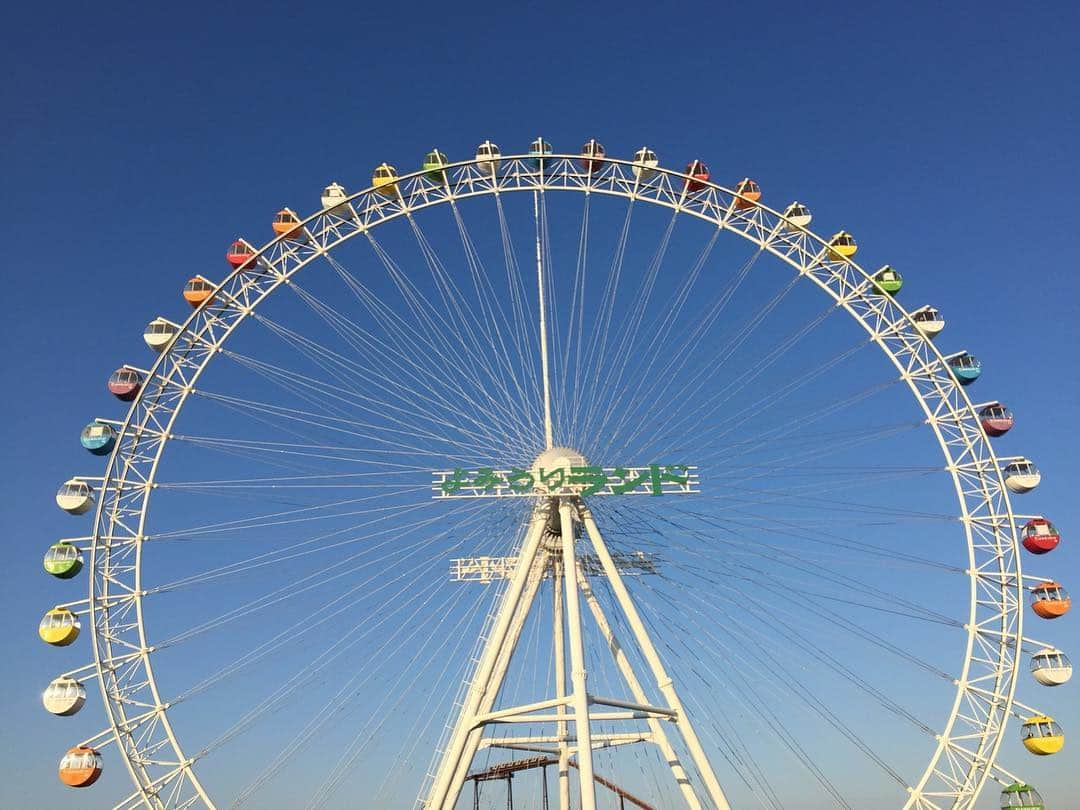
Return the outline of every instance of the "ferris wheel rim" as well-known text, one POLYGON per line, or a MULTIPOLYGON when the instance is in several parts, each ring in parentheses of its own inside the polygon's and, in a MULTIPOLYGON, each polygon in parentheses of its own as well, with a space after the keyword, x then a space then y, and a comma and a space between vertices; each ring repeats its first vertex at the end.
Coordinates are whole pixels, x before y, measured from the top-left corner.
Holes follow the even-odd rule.
MULTIPOLYGON (((309 256, 299 261, 289 270, 273 277, 270 283, 222 333, 214 345, 219 349, 239 324, 255 311, 262 301, 302 269, 320 257, 328 255, 341 244, 378 226, 420 210, 475 197, 496 196, 501 193, 528 191, 541 192, 576 191, 580 193, 595 193, 658 205, 674 210, 676 215, 685 214, 714 224, 721 230, 731 230, 790 266, 800 275, 805 275, 827 294, 832 294, 831 288, 810 271, 823 268, 834 281, 843 269, 853 271, 858 281, 844 297, 832 296, 839 306, 867 330, 872 339, 900 371, 913 395, 923 409, 949 467, 960 504, 971 568, 967 573, 969 580, 969 620, 967 626, 967 641, 962 670, 957 682, 956 694, 949 717, 940 735, 937 748, 926 769, 913 788, 905 807, 937 806, 921 804, 922 790, 937 771, 937 766, 950 744, 949 736, 959 715, 962 702, 968 691, 968 676, 974 656, 974 646, 979 630, 976 613, 978 603, 979 571, 975 558, 975 540, 972 533, 974 521, 969 513, 960 475, 940 426, 909 373, 888 346, 881 334, 872 329, 863 316, 852 307, 856 301, 865 304, 869 297, 881 298, 902 315, 902 326, 907 328, 904 339, 912 338, 941 369, 947 369, 946 359, 929 338, 916 328, 910 312, 891 297, 874 292, 871 275, 849 258, 836 262, 827 258, 830 241, 805 227, 791 226, 799 235, 819 248, 817 260, 804 269, 788 254, 781 254, 771 243, 786 220, 783 213, 743 197, 736 192, 709 181, 698 181, 705 191, 688 192, 684 189, 677 203, 666 202, 643 193, 660 184, 651 181, 639 184, 636 178, 631 192, 596 185, 610 166, 633 169, 640 163, 604 156, 602 169, 595 171, 568 171, 582 156, 566 154, 545 154, 541 156, 545 169, 539 171, 522 167, 537 159, 537 154, 499 155, 505 168, 516 167, 515 179, 520 182, 524 178, 540 178, 540 183, 532 185, 499 185, 499 180, 511 177, 511 171, 489 174, 479 171, 480 165, 491 163, 491 156, 447 164, 443 169, 448 179, 452 171, 459 171, 459 185, 463 182, 468 188, 468 193, 450 193, 440 196, 431 194, 432 190, 441 186, 449 191, 449 182, 441 184, 426 181, 426 171, 420 170, 399 176, 395 182, 398 195, 394 197, 381 196, 373 185, 351 195, 344 201, 323 208, 300 222, 298 228, 288 234, 277 237, 256 250, 254 257, 215 286, 213 295, 192 312, 148 371, 145 384, 131 405, 118 434, 116 444, 110 455, 100 498, 96 507, 90 552, 89 610, 94 662, 113 734, 136 786, 136 792, 131 798, 151 806, 156 802, 156 784, 162 782, 163 776, 151 781, 147 770, 138 770, 121 738, 121 723, 127 728, 130 722, 121 699, 113 701, 111 692, 106 688, 104 664, 113 662, 118 656, 112 656, 112 642, 109 636, 109 613, 115 601, 109 594, 109 579, 102 577, 102 593, 95 593, 97 567, 101 559, 100 550, 106 555, 112 554, 111 544, 101 542, 102 537, 111 537, 115 522, 115 513, 111 517, 106 533, 101 531, 105 514, 106 495, 116 479, 122 488, 125 478, 115 479, 114 470, 126 437, 134 426, 134 419, 153 391, 160 398, 172 380, 159 374, 159 370, 167 367, 179 345, 179 338, 184 335, 192 337, 185 351, 190 354, 200 343, 205 351, 207 345, 199 333, 193 328, 221 296, 227 295, 226 285, 247 273, 260 274, 283 258, 267 259, 275 250, 288 247, 292 241, 290 237, 299 229, 314 247, 309 256), (374 209, 388 214, 345 235, 322 244, 315 240, 308 226, 338 216, 334 212, 347 205, 354 222, 360 222, 355 206, 358 202, 369 202, 369 210, 374 209), (763 220, 770 216, 776 220, 776 226, 770 229, 759 228, 756 236, 732 223, 736 197, 748 202, 749 213, 743 218, 748 220, 757 215, 763 220), (696 210, 685 204, 687 197, 701 197, 706 193, 716 196, 725 195, 731 199, 726 218, 709 217, 703 209, 696 210), (556 177, 575 179, 575 184, 553 186, 549 181, 556 177), (399 190, 410 184, 414 187, 408 195, 399 190), (560 165, 563 170, 549 172, 547 167, 560 165), (419 197, 419 204, 409 205, 404 200, 412 200, 419 197), (829 264, 837 264, 840 269, 830 269, 829 264), (160 381, 155 389, 150 383, 160 381)), ((992 487, 987 486, 988 480, 996 479, 996 494, 1005 507, 1004 512, 998 511, 993 516, 1007 521, 1007 531, 994 527, 994 537, 1003 537, 1008 542, 1012 567, 1006 571, 1002 556, 1001 585, 1002 595, 1009 589, 1005 582, 1011 578, 1015 581, 1016 599, 1010 606, 1003 599, 1000 614, 1003 621, 1015 612, 1014 632, 1000 633, 998 677, 994 689, 994 696, 1006 698, 1000 712, 1001 720, 995 727, 993 718, 988 714, 980 740, 985 740, 994 731, 990 749, 983 752, 981 759, 985 763, 976 775, 976 784, 965 783, 963 795, 957 797, 955 806, 968 806, 979 794, 995 763, 1013 701, 1019 672, 1016 662, 1023 637, 1022 631, 1023 611, 1016 608, 1022 601, 1022 575, 1015 519, 1001 465, 988 439, 981 432, 970 434, 979 440, 987 463, 977 473, 988 504, 992 499, 992 487), (1004 695, 999 687, 1002 680, 1006 681, 1004 695), (1010 666, 1003 665, 1011 652, 1010 666), (987 475, 991 468, 995 475, 987 475)), ((176 406, 156 439, 158 443, 139 514, 138 537, 135 543, 135 586, 131 599, 135 604, 140 645, 140 662, 153 697, 160 710, 160 722, 179 763, 171 778, 179 774, 187 777, 201 800, 211 808, 214 804, 203 788, 172 729, 167 712, 168 705, 161 701, 153 671, 150 654, 154 650, 147 642, 146 630, 142 615, 141 564, 143 533, 150 500, 149 493, 172 428, 195 384, 216 352, 208 350, 194 372, 190 374, 185 390, 179 394, 176 406)), ((942 402, 951 394, 959 400, 959 411, 974 424, 978 424, 977 413, 963 388, 950 378, 951 390, 942 393, 942 402)), ((682 172, 658 166, 649 168, 653 174, 678 183, 686 182, 690 176, 682 172)), ((138 428, 139 439, 146 434, 145 418, 138 428)), ((971 770, 979 769, 977 762, 972 762, 971 770)), ((900 334, 897 324, 893 323, 896 335, 900 334)), ((330 229, 324 228, 320 233, 325 236, 330 229)))

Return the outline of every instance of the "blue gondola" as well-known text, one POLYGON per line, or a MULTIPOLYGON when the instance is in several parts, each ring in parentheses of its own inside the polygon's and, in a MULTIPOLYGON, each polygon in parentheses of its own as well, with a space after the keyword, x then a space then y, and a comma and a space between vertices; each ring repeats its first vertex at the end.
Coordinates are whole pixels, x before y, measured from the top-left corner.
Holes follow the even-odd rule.
POLYGON ((530 144, 528 164, 533 170, 541 171, 544 166, 544 158, 552 154, 552 148, 551 144, 542 138, 539 137, 530 144))
POLYGON ((80 435, 80 444, 92 454, 101 456, 109 454, 115 445, 117 436, 116 431, 108 424, 93 422, 84 427, 80 435))
POLYGON ((948 365, 953 375, 960 385, 966 386, 978 379, 981 374, 981 363, 975 356, 967 352, 964 352, 948 359, 948 365))

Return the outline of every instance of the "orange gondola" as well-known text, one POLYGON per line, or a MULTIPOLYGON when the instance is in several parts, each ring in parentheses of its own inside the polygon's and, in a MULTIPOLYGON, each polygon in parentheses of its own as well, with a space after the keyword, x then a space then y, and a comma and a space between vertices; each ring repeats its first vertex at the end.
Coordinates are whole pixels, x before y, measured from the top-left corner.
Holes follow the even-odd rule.
POLYGON ((1064 588, 1056 582, 1048 581, 1040 584, 1031 589, 1031 606, 1033 611, 1043 619, 1054 619, 1064 615, 1071 609, 1071 600, 1064 588))
POLYGON ((58 771, 60 781, 71 787, 88 787, 98 780, 102 772, 102 757, 95 749, 81 745, 70 749, 61 760, 58 771))
POLYGON ((293 240, 300 240, 304 239, 303 229, 300 223, 301 221, 297 214, 287 207, 282 209, 276 214, 272 224, 272 228, 277 236, 293 240))
POLYGON ((215 285, 208 279, 198 274, 187 281, 183 291, 183 297, 193 308, 197 308, 205 302, 212 302, 215 285))
POLYGON ((762 195, 762 191, 755 181, 747 177, 738 183, 735 190, 737 195, 735 198, 735 207, 738 209, 748 209, 753 207, 760 199, 762 195))

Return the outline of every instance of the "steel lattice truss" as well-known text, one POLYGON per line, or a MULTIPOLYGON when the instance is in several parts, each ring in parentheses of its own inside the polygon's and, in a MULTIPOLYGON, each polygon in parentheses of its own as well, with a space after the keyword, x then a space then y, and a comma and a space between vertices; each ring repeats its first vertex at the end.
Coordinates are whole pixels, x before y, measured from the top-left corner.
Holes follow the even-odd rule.
POLYGON ((449 164, 444 185, 418 172, 399 178, 397 196, 388 197, 367 189, 303 221, 300 232, 268 243, 247 266, 230 274, 186 323, 146 375, 144 386, 119 430, 119 438, 105 474, 91 539, 88 611, 93 638, 94 660, 110 727, 103 733, 118 743, 136 788, 118 807, 180 808, 215 805, 200 784, 193 767, 200 754, 184 750, 168 722, 168 703, 158 692, 142 610, 141 556, 144 543, 154 539, 144 533, 159 464, 178 415, 207 365, 240 323, 271 293, 312 261, 385 222, 434 206, 476 196, 515 192, 578 192, 615 196, 658 205, 714 224, 769 252, 814 283, 855 319, 888 357, 919 402, 940 445, 955 486, 968 545, 970 600, 966 647, 951 713, 939 732, 937 747, 922 777, 909 788, 908 808, 970 808, 991 772, 1012 707, 1022 635, 1023 586, 1017 542, 1017 526, 1004 485, 1002 470, 970 401, 951 373, 944 356, 918 331, 910 314, 888 295, 880 292, 859 265, 830 253, 826 240, 786 221, 778 211, 743 200, 734 192, 707 182, 702 190, 687 194, 684 174, 659 168, 648 184, 636 180, 631 162, 606 158, 599 171, 580 170, 577 155, 546 156, 542 173, 523 156, 503 156, 500 171, 493 175, 482 170, 478 160, 449 164))

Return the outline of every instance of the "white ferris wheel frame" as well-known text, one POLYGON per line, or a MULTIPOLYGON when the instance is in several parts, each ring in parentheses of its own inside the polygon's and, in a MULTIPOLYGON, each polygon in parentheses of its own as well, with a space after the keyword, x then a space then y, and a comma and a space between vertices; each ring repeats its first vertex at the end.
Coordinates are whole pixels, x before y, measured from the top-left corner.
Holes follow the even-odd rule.
POLYGON ((271 293, 303 268, 349 239, 391 220, 431 207, 468 198, 505 193, 572 191, 618 197, 665 207, 741 236, 808 278, 856 320, 889 358, 918 401, 941 448, 957 494, 968 550, 969 610, 964 658, 951 711, 938 737, 936 749, 920 779, 908 789, 905 810, 972 807, 989 775, 1005 772, 994 763, 1013 707, 1022 644, 1024 591, 1016 520, 1004 481, 1003 467, 980 423, 974 406, 952 374, 945 358, 895 298, 877 290, 870 276, 857 264, 830 252, 827 239, 787 221, 783 214, 711 182, 695 181, 702 190, 687 192, 687 174, 656 166, 647 182, 635 176, 640 164, 604 156, 601 167, 591 172, 579 167, 580 155, 544 154, 542 169, 533 168, 537 155, 501 155, 501 168, 492 174, 488 157, 446 164, 444 182, 434 182, 421 170, 399 177, 392 197, 369 187, 303 220, 296 231, 268 242, 247 265, 230 273, 186 321, 150 369, 123 422, 113 422, 119 433, 103 478, 89 543, 89 595, 70 606, 89 615, 94 663, 68 674, 97 672, 109 727, 86 742, 116 742, 136 789, 115 807, 183 808, 215 805, 195 774, 195 758, 186 754, 173 730, 155 679, 143 614, 142 552, 151 491, 176 419, 207 365, 238 325, 271 293))

